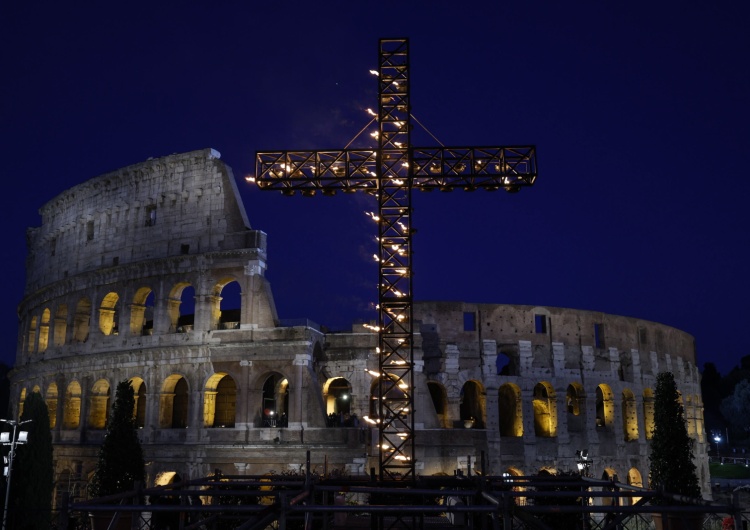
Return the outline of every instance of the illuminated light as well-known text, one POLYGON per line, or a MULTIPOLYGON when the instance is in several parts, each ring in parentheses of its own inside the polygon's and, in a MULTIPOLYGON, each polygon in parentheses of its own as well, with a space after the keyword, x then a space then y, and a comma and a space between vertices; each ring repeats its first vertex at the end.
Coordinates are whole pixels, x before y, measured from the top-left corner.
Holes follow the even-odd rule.
POLYGON ((290 188, 286 188, 282 190, 281 191, 282 195, 288 196, 292 196, 295 194, 295 190, 290 188))
POLYGON ((378 353, 378 355, 381 351, 380 347, 376 347, 376 353, 378 353))
POLYGON ((372 370, 366 369, 365 372, 366 372, 372 376, 375 377, 380 377, 380 374, 377 372, 372 370))
POLYGON ((373 131, 375 132, 370 133, 370 136, 374 138, 378 138, 379 136, 379 132, 377 131, 373 131))
POLYGON ((373 257, 375 261, 380 261, 378 256, 375 254, 373 254, 373 257))
MULTIPOLYGON (((397 386, 402 389, 407 389, 410 387, 405 383, 401 383, 397 386)), ((405 408, 404 410, 406 410, 405 408)))
POLYGON ((396 185, 400 186, 404 184, 404 181, 401 179, 392 179, 392 183, 396 185))
POLYGON ((369 70, 369 73, 373 74, 371 75, 379 76, 379 72, 376 70, 371 70, 373 69, 369 70))
POLYGON ((434 174, 438 174, 441 173, 441 166, 436 163, 434 163, 430 165, 429 169, 430 173, 434 174))
POLYGON ((396 147, 401 148, 403 144, 400 142, 393 142, 396 147))
POLYGON ((407 274, 407 270, 405 269, 396 269, 396 272, 403 275, 407 274))
POLYGON ((344 176, 346 173, 346 168, 342 166, 332 166, 331 169, 335 176, 340 177, 344 176))
POLYGON ((312 189, 306 189, 301 192, 303 197, 311 197, 315 196, 316 192, 316 190, 312 189))
POLYGON ((371 108, 367 108, 366 111, 369 115, 373 116, 377 116, 377 115, 371 108))
POLYGON ((409 167, 409 166, 408 162, 402 162, 402 166, 405 167, 409 167))
POLYGON ((394 458, 394 459, 404 461, 409 461, 410 459, 410 458, 404 455, 396 455, 394 458))
POLYGON ((245 178, 246 182, 250 183, 254 183, 256 180, 254 176, 252 175, 247 175, 245 178))

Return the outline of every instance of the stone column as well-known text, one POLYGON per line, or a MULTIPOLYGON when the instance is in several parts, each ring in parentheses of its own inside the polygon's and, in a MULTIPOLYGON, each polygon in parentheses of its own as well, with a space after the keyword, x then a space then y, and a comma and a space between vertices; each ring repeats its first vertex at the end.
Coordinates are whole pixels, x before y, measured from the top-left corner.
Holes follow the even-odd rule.
POLYGON ((245 430, 252 425, 251 420, 249 406, 249 376, 252 365, 252 361, 242 359, 240 363, 241 370, 240 375, 240 380, 238 383, 238 389, 235 428, 245 430))
POLYGON ((292 395, 290 400, 291 404, 291 409, 288 414, 289 422, 289 428, 298 428, 307 426, 306 418, 303 417, 303 393, 304 395, 303 380, 304 372, 311 361, 311 357, 310 353, 305 353, 301 354, 296 354, 293 362, 294 366, 294 385, 292 389, 292 395))
POLYGON ((81 395, 79 419, 79 424, 77 429, 77 435, 80 443, 86 442, 86 431, 88 427, 89 398, 90 394, 91 378, 90 376, 81 377, 81 395))

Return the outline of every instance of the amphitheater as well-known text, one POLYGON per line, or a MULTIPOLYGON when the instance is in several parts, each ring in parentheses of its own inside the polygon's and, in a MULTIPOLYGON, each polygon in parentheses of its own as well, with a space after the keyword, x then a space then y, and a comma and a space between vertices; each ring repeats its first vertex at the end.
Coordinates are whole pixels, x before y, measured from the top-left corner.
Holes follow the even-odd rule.
MULTIPOLYGON (((234 475, 299 470, 309 450, 315 470, 362 474, 377 466, 377 433, 364 418, 374 415, 377 385, 367 370, 377 370, 377 335, 363 324, 353 324, 351 331, 331 333, 309 321, 289 324, 279 320, 266 273, 266 233, 250 227, 232 172, 215 150, 206 149, 149 160, 93 178, 62 193, 41 207, 41 226, 28 229, 27 289, 18 310, 20 324, 16 363, 11 375, 11 413, 20 415, 26 395, 39 391, 47 400, 53 434, 57 491, 83 497, 104 433, 114 388, 120 380, 130 379, 136 392, 136 418, 145 452, 149 485, 204 476, 216 469, 234 475), (229 291, 239 293, 235 307, 228 307, 229 291)), ((576 470, 576 451, 589 451, 592 475, 640 485, 646 482, 656 373, 673 371, 681 392, 703 491, 709 493, 707 446, 693 337, 684 332, 658 323, 592 311, 521 305, 419 302, 415 303, 415 378, 416 469, 419 474, 455 473, 484 457, 489 474, 533 475, 542 469, 576 470)))

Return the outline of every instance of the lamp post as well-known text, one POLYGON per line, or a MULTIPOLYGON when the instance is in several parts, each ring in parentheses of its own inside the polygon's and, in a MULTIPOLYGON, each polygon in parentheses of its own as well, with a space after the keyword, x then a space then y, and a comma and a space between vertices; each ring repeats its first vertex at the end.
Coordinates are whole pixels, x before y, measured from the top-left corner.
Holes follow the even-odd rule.
POLYGON ((723 463, 721 458, 720 451, 720 443, 722 439, 720 434, 717 431, 714 435, 713 439, 716 443, 717 449, 717 456, 721 462, 719 463, 723 463))
POLYGON ((16 446, 27 443, 28 435, 28 431, 20 431, 17 436, 18 426, 24 424, 31 422, 33 420, 27 420, 20 422, 14 420, 0 419, 0 421, 11 425, 13 429, 12 434, 9 432, 4 432, 0 433, 0 444, 10 446, 10 450, 7 459, 7 467, 5 467, 5 473, 7 476, 5 501, 2 524, 2 530, 6 530, 7 526, 7 519, 12 472, 13 461, 15 454, 16 446))
MULTIPOLYGON (((584 449, 580 450, 576 450, 576 462, 579 473, 581 477, 589 477, 589 470, 592 464, 592 461, 588 453, 588 449, 584 449)), ((586 494, 588 487, 582 487, 581 502, 582 508, 584 508, 581 515, 582 519, 582 529, 585 530, 587 527, 587 518, 585 508, 589 504, 589 500, 586 494)))

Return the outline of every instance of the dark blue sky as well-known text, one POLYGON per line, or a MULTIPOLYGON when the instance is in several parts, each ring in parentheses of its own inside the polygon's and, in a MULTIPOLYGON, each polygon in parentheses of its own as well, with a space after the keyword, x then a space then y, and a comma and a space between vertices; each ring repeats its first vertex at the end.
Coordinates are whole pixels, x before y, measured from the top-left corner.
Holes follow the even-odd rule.
MULTIPOLYGON (((98 175, 151 157, 208 147, 216 148, 237 176, 251 224, 269 234, 269 274, 281 318, 305 317, 335 327, 375 314, 366 308, 376 297, 375 228, 362 213, 376 207, 366 196, 289 198, 251 188, 241 178, 253 170, 255 150, 342 148, 369 121, 364 109, 376 106, 376 83, 367 70, 376 68, 379 37, 410 38, 413 115, 446 145, 537 144, 540 175, 536 186, 515 195, 483 192, 415 195, 414 288, 417 299, 550 305, 596 310, 653 320, 683 329, 696 337, 700 365, 713 360, 724 374, 750 352, 745 335, 749 320, 750 282, 747 277, 750 117, 750 9, 747 2, 649 1, 507 2, 503 1, 301 2, 135 2, 5 2, 0 9, 0 138, 4 156, 0 170, 3 186, 5 301, 0 307, 3 360, 13 360, 17 330, 15 308, 23 295, 26 226, 39 225, 38 208, 63 190, 98 175)), ((417 130, 413 142, 433 146, 434 140, 417 130)))

